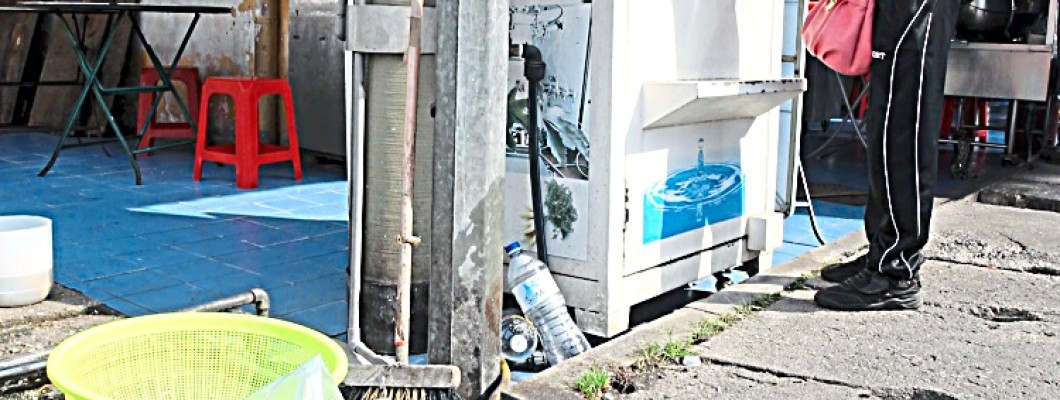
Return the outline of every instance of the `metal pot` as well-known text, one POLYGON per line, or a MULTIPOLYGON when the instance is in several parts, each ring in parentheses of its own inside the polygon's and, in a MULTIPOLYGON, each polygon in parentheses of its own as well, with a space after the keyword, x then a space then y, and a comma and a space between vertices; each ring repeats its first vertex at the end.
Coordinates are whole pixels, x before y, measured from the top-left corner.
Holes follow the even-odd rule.
POLYGON ((1047 10, 1045 1, 1040 0, 1014 0, 1014 13, 1013 18, 1008 30, 1010 36, 1015 37, 1024 37, 1030 30, 1044 15, 1047 10))
POLYGON ((1045 7, 1046 2, 1042 0, 1014 0, 1014 12, 1018 14, 1041 14, 1046 10, 1045 7))
POLYGON ((1010 23, 1013 16, 1014 6, 1012 0, 964 0, 961 5, 959 12, 958 25, 961 30, 972 32, 988 32, 1005 29, 1010 23))

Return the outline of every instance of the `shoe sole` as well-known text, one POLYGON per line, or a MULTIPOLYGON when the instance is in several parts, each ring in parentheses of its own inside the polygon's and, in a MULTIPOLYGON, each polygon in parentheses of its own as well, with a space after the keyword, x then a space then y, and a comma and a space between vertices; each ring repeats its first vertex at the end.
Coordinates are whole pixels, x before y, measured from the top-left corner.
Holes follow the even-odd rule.
POLYGON ((824 308, 845 311, 873 311, 896 310, 914 310, 919 308, 922 304, 919 295, 910 299, 896 298, 887 299, 879 302, 864 304, 844 304, 830 301, 828 298, 818 298, 815 296, 814 300, 816 304, 824 308))

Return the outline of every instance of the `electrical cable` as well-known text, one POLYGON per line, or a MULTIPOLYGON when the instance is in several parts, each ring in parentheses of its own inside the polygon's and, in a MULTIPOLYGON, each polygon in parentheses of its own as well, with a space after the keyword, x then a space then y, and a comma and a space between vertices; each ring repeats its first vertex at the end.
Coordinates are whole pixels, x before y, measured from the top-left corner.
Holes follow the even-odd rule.
POLYGON ((820 232, 817 222, 816 216, 812 202, 812 198, 809 190, 808 183, 801 158, 800 158, 796 167, 798 170, 802 183, 803 190, 806 198, 806 203, 808 210, 811 228, 819 244, 824 245, 825 241, 820 232))

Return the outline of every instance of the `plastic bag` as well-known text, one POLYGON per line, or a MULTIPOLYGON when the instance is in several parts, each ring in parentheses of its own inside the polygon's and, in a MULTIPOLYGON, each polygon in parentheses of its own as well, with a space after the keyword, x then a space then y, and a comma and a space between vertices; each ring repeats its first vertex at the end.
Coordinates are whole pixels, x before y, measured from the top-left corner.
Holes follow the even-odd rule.
POLYGON ((333 380, 330 373, 319 355, 314 357, 294 371, 269 384, 248 397, 244 400, 343 400, 337 384, 333 380))

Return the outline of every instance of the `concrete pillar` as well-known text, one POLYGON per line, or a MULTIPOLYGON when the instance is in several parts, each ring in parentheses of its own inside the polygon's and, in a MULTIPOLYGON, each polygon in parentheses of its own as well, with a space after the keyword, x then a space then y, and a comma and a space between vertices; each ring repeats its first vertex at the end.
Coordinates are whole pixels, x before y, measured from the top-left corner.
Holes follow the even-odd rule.
POLYGON ((460 367, 462 374, 460 393, 464 398, 477 398, 500 379, 500 339, 499 335, 503 287, 502 274, 503 253, 502 230, 504 161, 505 95, 507 72, 508 0, 438 0, 437 104, 434 150, 434 198, 432 228, 432 263, 430 285, 429 357, 432 364, 448 364, 460 367))

